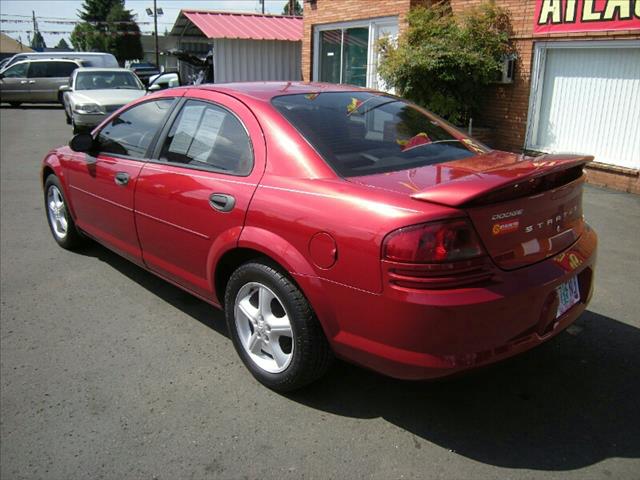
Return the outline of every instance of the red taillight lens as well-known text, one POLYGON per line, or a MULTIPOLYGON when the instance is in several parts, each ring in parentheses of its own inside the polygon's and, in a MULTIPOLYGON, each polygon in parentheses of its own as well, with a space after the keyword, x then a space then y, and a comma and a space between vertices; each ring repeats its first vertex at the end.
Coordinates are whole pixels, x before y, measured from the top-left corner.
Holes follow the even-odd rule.
POLYGON ((402 262, 429 263, 435 263, 456 261, 469 259, 485 254, 475 232, 467 220, 462 219, 436 222, 402 228, 391 233, 385 238, 383 245, 383 258, 387 260, 402 262))

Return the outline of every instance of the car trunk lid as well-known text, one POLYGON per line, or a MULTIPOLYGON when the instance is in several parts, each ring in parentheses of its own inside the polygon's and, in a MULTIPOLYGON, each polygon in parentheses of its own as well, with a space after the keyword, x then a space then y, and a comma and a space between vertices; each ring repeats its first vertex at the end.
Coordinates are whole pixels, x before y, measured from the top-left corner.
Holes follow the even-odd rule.
POLYGON ((407 193, 415 200, 436 203, 460 209, 468 215, 488 253, 499 267, 510 270, 534 263, 562 251, 578 239, 584 228, 582 213, 583 167, 594 157, 573 155, 547 155, 535 158, 501 152, 491 152, 466 159, 406 171, 352 178, 356 182, 407 193))

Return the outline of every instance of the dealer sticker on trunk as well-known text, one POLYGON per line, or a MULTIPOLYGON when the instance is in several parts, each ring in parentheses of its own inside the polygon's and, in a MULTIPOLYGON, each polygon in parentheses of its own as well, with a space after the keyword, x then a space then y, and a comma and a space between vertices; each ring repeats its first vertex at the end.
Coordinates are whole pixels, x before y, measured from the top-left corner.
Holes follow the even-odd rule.
POLYGON ((558 308, 556 314, 556 318, 558 318, 571 308, 574 305, 580 301, 580 294, 578 280, 576 276, 574 276, 568 281, 558 286, 556 289, 559 300, 558 308))

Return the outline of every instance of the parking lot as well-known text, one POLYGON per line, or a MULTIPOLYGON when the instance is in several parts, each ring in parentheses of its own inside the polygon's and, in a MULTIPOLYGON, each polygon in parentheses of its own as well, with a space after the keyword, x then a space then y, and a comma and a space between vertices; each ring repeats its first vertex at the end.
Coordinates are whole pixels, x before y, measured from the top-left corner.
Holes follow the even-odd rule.
POLYGON ((175 479, 226 478, 525 479, 554 478, 589 479, 638 479, 640 464, 640 197, 587 186, 585 194, 585 215, 600 235, 596 291, 588 311, 568 330, 554 340, 513 360, 461 377, 429 383, 399 382, 338 362, 323 380, 302 391, 284 396, 270 391, 256 382, 237 358, 220 312, 95 244, 75 254, 59 248, 51 237, 45 220, 38 164, 49 148, 69 141, 71 133, 60 107, 7 108, 0 108, 1 364, 0 476, 4 479, 175 479))

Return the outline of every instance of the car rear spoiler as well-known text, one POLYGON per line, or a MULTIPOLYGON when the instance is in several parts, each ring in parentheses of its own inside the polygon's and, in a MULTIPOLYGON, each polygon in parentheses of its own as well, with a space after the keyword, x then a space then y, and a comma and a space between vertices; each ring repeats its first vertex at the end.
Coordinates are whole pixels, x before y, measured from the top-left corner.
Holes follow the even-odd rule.
POLYGON ((535 158, 528 157, 524 160, 516 163, 467 176, 460 179, 438 184, 410 195, 417 200, 426 201, 453 207, 460 207, 479 200, 486 196, 500 192, 503 198, 527 195, 527 190, 532 194, 536 192, 529 186, 539 183, 545 177, 585 165, 593 160, 594 156, 570 155, 543 155, 535 158))

